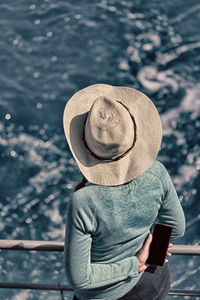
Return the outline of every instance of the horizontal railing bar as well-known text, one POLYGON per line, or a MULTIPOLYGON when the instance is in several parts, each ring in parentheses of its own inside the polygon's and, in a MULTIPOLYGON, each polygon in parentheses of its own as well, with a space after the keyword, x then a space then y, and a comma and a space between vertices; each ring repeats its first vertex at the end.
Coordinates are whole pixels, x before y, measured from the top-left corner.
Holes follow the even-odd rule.
MULTIPOLYGON (((11 289, 22 289, 41 290, 62 291, 73 291, 73 288, 70 287, 65 285, 45 284, 27 283, 15 283, 11 282, 3 283, 5 282, 0 282, 0 288, 11 289)), ((169 295, 186 296, 200 296, 200 291, 182 290, 178 290, 174 289, 176 290, 170 290, 169 295)))
POLYGON ((170 253, 177 255, 175 254, 180 255, 200 255, 200 245, 174 245, 170 250, 169 248, 169 252, 172 252, 170 253))
POLYGON ((27 240, 0 240, 0 249, 5 250, 22 250, 45 251, 50 251, 63 252, 64 250, 64 242, 60 241, 47 241, 27 240))
MULTIPOLYGON (((64 242, 60 241, 47 241, 27 240, 0 240, 0 249, 5 250, 23 250, 44 251, 50 251, 63 252, 64 250, 64 242)), ((200 245, 174 245, 169 251, 173 254, 178 255, 200 255, 200 245)))
POLYGON ((41 290, 64 291, 74 291, 72 290, 74 289, 69 286, 64 285, 46 284, 27 283, 23 283, 5 282, 0 282, 0 288, 15 289, 26 289, 37 290, 41 290))
POLYGON ((168 294, 169 295, 184 296, 193 296, 195 297, 200 296, 200 291, 190 290, 180 290, 176 289, 178 290, 174 289, 176 290, 170 290, 168 294))

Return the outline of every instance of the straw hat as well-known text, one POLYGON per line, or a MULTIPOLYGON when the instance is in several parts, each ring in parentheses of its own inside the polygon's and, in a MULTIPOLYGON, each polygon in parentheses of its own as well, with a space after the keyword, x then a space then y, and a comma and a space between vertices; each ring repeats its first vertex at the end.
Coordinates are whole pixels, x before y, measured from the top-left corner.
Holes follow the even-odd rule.
POLYGON ((162 128, 160 118, 156 108, 150 99, 144 94, 138 90, 126 87, 121 87, 104 84, 97 84, 84 88, 73 95, 66 105, 63 118, 65 134, 70 148, 75 159, 81 171, 88 181, 96 184, 112 186, 123 184, 128 182, 142 174, 146 169, 150 167, 156 157, 160 147, 162 136, 162 128))

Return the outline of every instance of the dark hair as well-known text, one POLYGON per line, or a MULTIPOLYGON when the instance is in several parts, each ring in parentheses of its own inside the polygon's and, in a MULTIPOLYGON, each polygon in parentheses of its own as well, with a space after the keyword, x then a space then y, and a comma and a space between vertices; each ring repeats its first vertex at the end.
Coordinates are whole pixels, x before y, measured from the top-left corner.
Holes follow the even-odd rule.
POLYGON ((87 183, 87 179, 83 176, 83 177, 82 181, 78 184, 76 186, 74 190, 74 192, 77 191, 82 188, 85 187, 86 183, 87 183))

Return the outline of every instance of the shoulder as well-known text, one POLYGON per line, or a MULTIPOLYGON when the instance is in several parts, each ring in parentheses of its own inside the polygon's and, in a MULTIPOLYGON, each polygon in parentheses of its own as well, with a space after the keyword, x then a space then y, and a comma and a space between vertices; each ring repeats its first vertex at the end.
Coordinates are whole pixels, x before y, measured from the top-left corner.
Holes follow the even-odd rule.
POLYGON ((162 184, 164 192, 172 188, 173 184, 171 177, 168 172, 166 168, 161 162, 157 161, 156 160, 153 164, 151 169, 150 172, 153 172, 160 180, 162 184))
POLYGON ((79 199, 87 199, 93 197, 97 192, 98 194, 101 188, 102 187, 97 185, 91 184, 89 182, 89 184, 82 188, 78 190, 73 193, 73 198, 77 200, 75 201, 79 201, 79 199))
POLYGON ((154 161, 152 165, 147 169, 147 173, 150 173, 157 177, 161 180, 167 175, 168 175, 168 173, 164 165, 160 162, 156 160, 157 161, 154 161))
POLYGON ((94 208, 95 199, 100 192, 98 186, 92 185, 88 185, 90 186, 86 186, 77 191, 73 193, 69 201, 71 206, 75 208, 82 208, 88 210, 86 209, 94 208))
POLYGON ((156 160, 151 166, 148 170, 147 168, 147 173, 149 173, 151 174, 159 180, 164 190, 172 183, 171 178, 166 168, 161 162, 156 160))

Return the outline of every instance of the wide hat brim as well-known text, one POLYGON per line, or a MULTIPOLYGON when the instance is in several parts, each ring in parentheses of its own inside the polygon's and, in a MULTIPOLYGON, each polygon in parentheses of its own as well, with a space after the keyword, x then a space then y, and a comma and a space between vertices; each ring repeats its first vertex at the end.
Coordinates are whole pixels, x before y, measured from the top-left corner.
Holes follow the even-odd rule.
POLYGON ((70 149, 81 171, 88 181, 95 184, 103 185, 114 186, 126 183, 132 180, 140 175, 149 168, 156 158, 157 155, 160 148, 162 137, 162 127, 160 118, 157 109, 151 100, 143 93, 135 89, 127 87, 113 86, 105 84, 94 84, 79 91, 70 98, 66 105, 63 118, 64 130, 70 149), (85 147, 83 139, 83 134, 84 122, 95 100, 101 96, 107 97, 121 102, 129 111, 135 120, 137 131, 136 141, 134 147, 123 157, 116 161, 107 161, 99 160, 91 155, 85 147))

